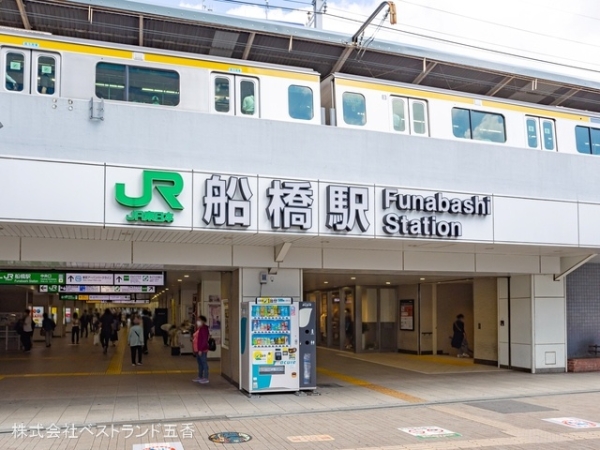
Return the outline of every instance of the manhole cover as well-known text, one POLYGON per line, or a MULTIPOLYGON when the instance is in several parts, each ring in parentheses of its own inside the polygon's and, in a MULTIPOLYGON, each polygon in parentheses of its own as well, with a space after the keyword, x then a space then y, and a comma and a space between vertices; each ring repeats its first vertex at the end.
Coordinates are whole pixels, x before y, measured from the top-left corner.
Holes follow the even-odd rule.
POLYGON ((503 414, 524 413, 550 411, 556 411, 553 409, 518 401, 510 400, 501 400, 497 401, 488 401, 472 403, 466 403, 471 406, 503 414))
POLYGON ((209 440, 216 443, 241 443, 250 441, 252 438, 251 436, 245 433, 235 432, 220 432, 222 433, 217 433, 209 436, 209 440))

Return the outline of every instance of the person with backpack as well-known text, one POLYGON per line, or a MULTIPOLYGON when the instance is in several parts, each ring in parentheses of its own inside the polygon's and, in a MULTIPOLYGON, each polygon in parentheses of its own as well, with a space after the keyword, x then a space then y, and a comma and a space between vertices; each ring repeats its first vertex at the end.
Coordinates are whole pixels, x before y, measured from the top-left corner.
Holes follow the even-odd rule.
POLYGON ((205 384, 209 383, 209 370, 207 358, 209 349, 209 343, 210 335, 206 317, 201 315, 196 323, 197 329, 193 336, 193 351, 197 360, 199 373, 197 378, 193 379, 193 381, 201 384, 205 384))
POLYGON ((48 315, 48 313, 43 313, 43 317, 41 330, 42 336, 43 334, 45 338, 46 348, 51 347, 53 332, 56 327, 56 323, 48 315))

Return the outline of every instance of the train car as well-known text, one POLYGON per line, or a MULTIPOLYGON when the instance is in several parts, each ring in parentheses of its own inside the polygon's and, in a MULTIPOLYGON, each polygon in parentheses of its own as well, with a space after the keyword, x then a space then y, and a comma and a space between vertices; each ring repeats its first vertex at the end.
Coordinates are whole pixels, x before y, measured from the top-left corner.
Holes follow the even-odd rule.
POLYGON ((580 111, 556 107, 549 107, 417 86, 336 73, 326 78, 322 83, 322 102, 329 123, 341 127, 464 141, 484 141, 491 144, 569 153, 600 154, 600 117, 580 111))
POLYGON ((173 108, 190 111, 315 124, 321 123, 319 74, 310 70, 285 66, 277 66, 230 59, 203 56, 102 42, 87 41, 55 36, 43 33, 0 28, 0 55, 3 84, 1 91, 18 95, 31 95, 77 99, 93 99, 109 102, 125 102, 134 106, 173 108))

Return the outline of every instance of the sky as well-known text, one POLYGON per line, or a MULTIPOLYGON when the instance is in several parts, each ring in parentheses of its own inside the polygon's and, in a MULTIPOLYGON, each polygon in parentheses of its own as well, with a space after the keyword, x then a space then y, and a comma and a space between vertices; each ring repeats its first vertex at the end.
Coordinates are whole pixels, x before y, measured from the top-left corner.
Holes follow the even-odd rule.
MULTIPOLYGON (((501 1, 479 0, 395 0, 398 23, 392 27, 388 21, 383 22, 383 28, 371 27, 365 32, 364 39, 372 38, 396 42, 415 43, 415 35, 425 35, 453 42, 463 43, 472 47, 462 47, 451 44, 460 53, 467 54, 475 47, 519 55, 575 67, 600 70, 600 0, 505 0, 501 1)), ((302 25, 308 22, 308 11, 312 11, 311 0, 136 0, 141 2, 188 9, 209 10, 215 13, 296 23, 302 25), (261 6, 251 5, 243 3, 254 3, 261 6)), ((327 13, 323 17, 323 29, 352 35, 382 0, 327 0, 327 13)), ((374 22, 377 26, 383 17, 381 13, 374 22)))

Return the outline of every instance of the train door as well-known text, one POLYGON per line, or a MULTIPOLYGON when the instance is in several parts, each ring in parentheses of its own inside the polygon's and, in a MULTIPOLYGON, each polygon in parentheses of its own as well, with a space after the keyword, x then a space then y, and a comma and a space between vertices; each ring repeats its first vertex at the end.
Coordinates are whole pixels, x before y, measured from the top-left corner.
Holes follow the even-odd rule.
POLYGON ((2 48, 1 54, 2 64, 2 77, 4 80, 4 90, 7 91, 46 96, 56 97, 60 95, 60 55, 52 53, 14 48, 2 48))
POLYGON ((528 148, 533 148, 554 151, 556 150, 556 146, 555 125, 552 119, 530 116, 526 116, 525 120, 526 122, 527 142, 528 148))
POLYGON ((260 100, 258 79, 243 76, 227 74, 213 73, 211 85, 211 111, 222 114, 242 116, 260 118, 260 100))

